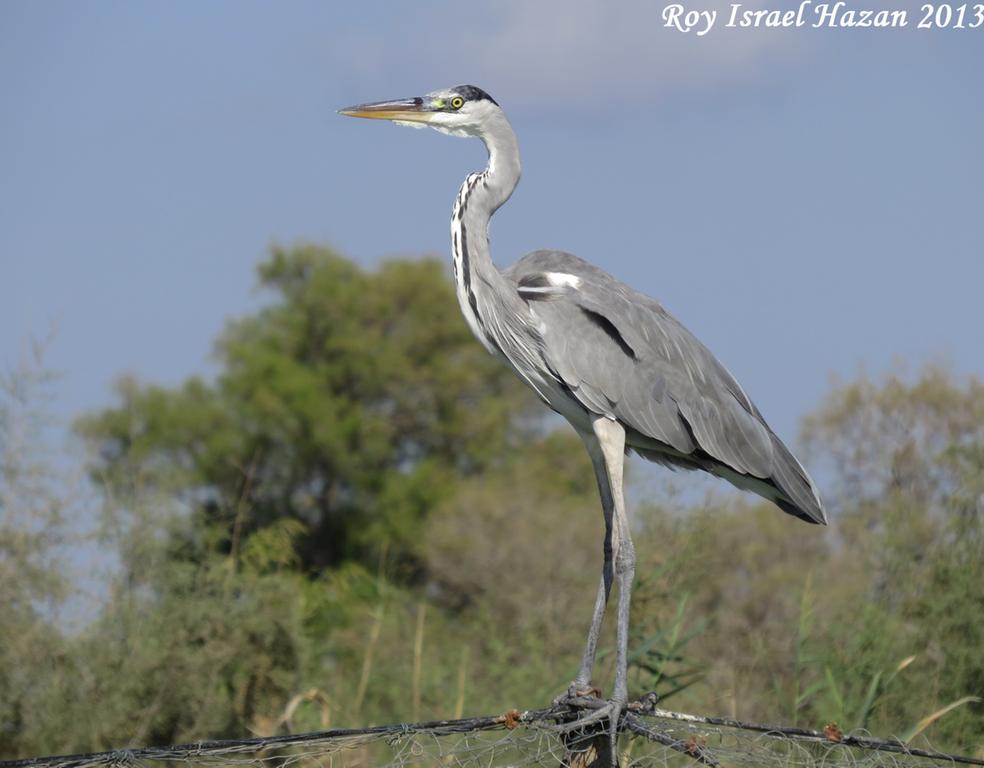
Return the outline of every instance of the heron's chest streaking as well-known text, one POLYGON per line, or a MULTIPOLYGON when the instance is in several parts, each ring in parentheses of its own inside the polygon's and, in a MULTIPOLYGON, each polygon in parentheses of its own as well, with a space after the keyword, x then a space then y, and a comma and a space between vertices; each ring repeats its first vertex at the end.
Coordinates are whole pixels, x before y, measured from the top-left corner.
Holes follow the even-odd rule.
POLYGON ((479 308, 479 298, 480 286, 476 286, 476 279, 469 250, 469 238, 483 237, 487 239, 487 232, 474 232, 469 230, 469 222, 466 222, 465 215, 471 197, 476 187, 483 182, 485 173, 473 173, 468 176, 461 188, 453 206, 451 221, 452 263, 457 297, 461 311, 473 334, 491 354, 502 356, 502 351, 490 333, 489 328, 481 316, 479 308))
POLYGON ((460 309, 472 333, 489 352, 502 360, 546 400, 546 389, 542 374, 540 323, 512 284, 505 280, 492 263, 488 255, 488 224, 491 212, 486 199, 491 195, 489 175, 488 171, 468 175, 453 205, 451 224, 452 262, 457 297, 460 309))

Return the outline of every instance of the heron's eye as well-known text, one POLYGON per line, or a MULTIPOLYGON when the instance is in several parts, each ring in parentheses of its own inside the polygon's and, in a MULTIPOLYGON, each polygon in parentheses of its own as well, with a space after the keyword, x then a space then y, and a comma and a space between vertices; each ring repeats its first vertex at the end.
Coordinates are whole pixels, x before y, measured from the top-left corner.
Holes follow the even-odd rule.
POLYGON ((464 100, 461 96, 456 96, 451 99, 450 104, 453 109, 457 110, 461 108, 464 104, 464 100))

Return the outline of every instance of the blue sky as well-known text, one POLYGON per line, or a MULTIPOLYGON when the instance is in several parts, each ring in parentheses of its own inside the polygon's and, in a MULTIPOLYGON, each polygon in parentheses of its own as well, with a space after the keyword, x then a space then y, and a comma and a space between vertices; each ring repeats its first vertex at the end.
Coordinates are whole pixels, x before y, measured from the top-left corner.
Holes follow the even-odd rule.
POLYGON ((537 246, 570 249, 662 301, 728 365, 782 436, 793 439, 801 416, 817 405, 832 378, 943 359, 963 373, 984 375, 984 253, 980 239, 984 208, 984 30, 914 30, 918 3, 895 4, 914 13, 905 30, 715 30, 701 39, 661 27, 662 2, 561 0, 482 2, 208 2, 4 2, 0 13, 0 368, 14 366, 28 338, 54 334, 46 359, 61 374, 57 405, 62 418, 112 402, 112 381, 125 371, 165 385, 214 369, 211 345, 227 319, 257 306, 253 269, 272 243, 322 241, 368 265, 392 255, 447 254, 449 208, 462 178, 486 159, 479 143, 338 117, 334 110, 353 102, 412 95, 471 81, 492 93, 511 117, 524 154, 524 180, 493 226, 493 254, 502 267, 537 246))

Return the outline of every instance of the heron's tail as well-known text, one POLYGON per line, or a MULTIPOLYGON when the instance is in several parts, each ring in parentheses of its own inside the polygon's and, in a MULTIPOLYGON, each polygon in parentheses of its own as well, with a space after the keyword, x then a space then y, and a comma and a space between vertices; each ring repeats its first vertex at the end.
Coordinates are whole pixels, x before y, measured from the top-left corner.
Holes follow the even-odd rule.
POLYGON ((770 477, 762 478, 740 472, 702 452, 697 452, 692 456, 656 450, 649 447, 632 446, 632 449, 648 460, 662 464, 672 469, 703 470, 722 478, 738 488, 752 492, 774 503, 782 510, 809 523, 827 525, 827 518, 817 488, 804 468, 777 436, 769 430, 772 443, 772 464, 770 477))
POLYGON ((744 490, 750 491, 774 503, 785 512, 812 524, 827 524, 827 519, 816 486, 804 468, 777 436, 770 432, 773 451, 772 470, 771 475, 764 479, 741 473, 719 462, 712 461, 699 466, 744 490))
POLYGON ((827 518, 817 488, 805 469, 778 437, 772 434, 773 459, 773 470, 770 482, 778 492, 773 501, 784 511, 810 523, 827 525, 827 518))

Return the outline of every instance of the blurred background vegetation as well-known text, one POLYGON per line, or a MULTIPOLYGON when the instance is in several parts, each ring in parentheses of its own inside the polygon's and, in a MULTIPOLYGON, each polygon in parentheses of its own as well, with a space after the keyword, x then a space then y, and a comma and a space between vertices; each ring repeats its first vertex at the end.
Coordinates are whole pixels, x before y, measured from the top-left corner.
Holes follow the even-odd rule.
MULTIPOLYGON (((0 758, 498 712, 545 704, 573 678, 589 618, 601 560, 601 515, 587 455, 570 429, 546 414, 511 374, 469 337, 441 261, 397 259, 371 272, 322 247, 275 249, 258 273, 269 300, 262 311, 232 323, 217 344, 219 373, 169 389, 122 378, 116 407, 81 417, 75 427, 86 448, 86 483, 45 447, 46 400, 56 389, 40 357, 3 377, 0 415, 0 758)), ((818 728, 830 722, 973 754, 984 748, 984 662, 984 383, 931 367, 918 373, 837 384, 803 423, 804 457, 821 479, 834 524, 827 531, 804 525, 753 497, 727 494, 630 495, 640 561, 633 619, 632 692, 658 688, 671 708, 818 728)), ((599 686, 610 686, 604 649, 599 686)))

